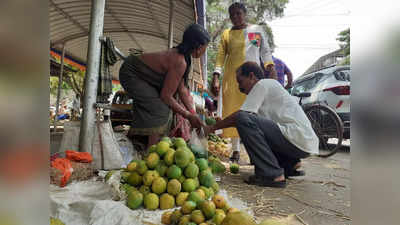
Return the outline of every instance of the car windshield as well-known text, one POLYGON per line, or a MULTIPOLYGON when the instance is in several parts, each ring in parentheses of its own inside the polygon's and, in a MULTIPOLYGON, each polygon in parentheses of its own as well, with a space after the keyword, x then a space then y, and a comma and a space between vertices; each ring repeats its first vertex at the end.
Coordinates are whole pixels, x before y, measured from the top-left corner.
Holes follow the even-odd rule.
POLYGON ((315 81, 315 77, 313 77, 313 78, 305 80, 299 82, 294 84, 292 91, 291 90, 292 95, 298 95, 300 93, 309 91, 310 89, 314 87, 315 81))
POLYGON ((346 70, 339 70, 334 72, 335 77, 337 80, 344 81, 350 81, 350 70, 348 69, 344 69, 346 70))

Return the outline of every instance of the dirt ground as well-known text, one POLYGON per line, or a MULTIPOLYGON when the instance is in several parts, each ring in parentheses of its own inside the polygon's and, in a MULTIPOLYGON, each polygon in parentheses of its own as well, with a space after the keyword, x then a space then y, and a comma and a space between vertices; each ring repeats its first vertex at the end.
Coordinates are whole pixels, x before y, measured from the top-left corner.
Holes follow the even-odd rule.
POLYGON ((304 224, 313 225, 344 225, 351 224, 350 213, 350 190, 351 178, 349 145, 341 150, 338 154, 326 159, 317 157, 313 157, 303 160, 303 168, 306 172, 306 176, 288 180, 288 184, 285 189, 281 189, 261 187, 245 184, 242 179, 254 173, 253 166, 248 165, 248 158, 243 146, 241 152, 240 173, 236 175, 228 173, 221 175, 221 181, 220 186, 228 191, 228 194, 241 199, 246 202, 253 211, 255 216, 258 221, 271 216, 286 216, 291 214, 295 214, 302 219, 304 224))

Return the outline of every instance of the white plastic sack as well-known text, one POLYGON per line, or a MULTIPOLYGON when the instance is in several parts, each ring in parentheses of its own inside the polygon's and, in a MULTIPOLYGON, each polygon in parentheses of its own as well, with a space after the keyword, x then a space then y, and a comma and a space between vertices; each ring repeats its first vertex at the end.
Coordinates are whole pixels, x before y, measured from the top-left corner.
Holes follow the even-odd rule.
POLYGON ((161 217, 164 212, 169 210, 160 210, 150 211, 143 208, 135 210, 131 210, 125 205, 125 201, 116 201, 112 200, 113 196, 110 186, 103 182, 91 180, 93 181, 78 182, 74 182, 63 188, 54 185, 50 185, 51 216, 59 219, 68 225, 131 225, 133 224, 138 225, 161 224, 161 217))
MULTIPOLYGON (((102 168, 101 163, 102 162, 101 155, 101 150, 99 138, 99 130, 96 125, 94 131, 94 137, 91 155, 92 153, 93 160, 92 164, 94 169, 103 169, 107 170, 123 168, 124 162, 122 154, 121 154, 119 145, 116 139, 112 128, 110 122, 101 122, 99 125, 102 139, 102 143, 104 156, 104 168, 102 168)), ((64 124, 64 132, 59 151, 62 152, 69 149, 74 150, 78 150, 79 143, 80 123, 79 121, 70 121, 65 123, 64 124)))
POLYGON ((111 124, 108 120, 107 122, 102 122, 99 124, 101 137, 102 137, 102 143, 104 158, 104 168, 102 168, 101 161, 101 148, 99 138, 99 130, 96 123, 96 128, 94 134, 94 140, 91 155, 92 153, 93 159, 93 165, 95 169, 106 169, 104 170, 118 169, 123 167, 124 163, 122 154, 121 154, 119 145, 114 135, 114 132, 112 128, 111 124))
MULTIPOLYGON (((164 212, 178 209, 177 207, 173 209, 149 211, 142 208, 135 210, 131 210, 125 205, 125 201, 112 201, 113 193, 110 186, 101 181, 96 181, 97 178, 89 181, 74 182, 63 188, 54 185, 50 185, 50 194, 51 216, 59 219, 68 225, 142 225, 161 224, 161 217, 164 212)), ((251 215, 254 215, 244 202, 239 199, 229 197, 225 190, 221 190, 218 194, 223 196, 227 201, 230 206, 246 211, 251 215)))
POLYGON ((123 159, 123 163, 122 167, 124 167, 124 168, 133 160, 137 159, 141 159, 139 153, 135 150, 131 140, 123 133, 121 132, 114 132, 114 135, 119 145, 121 154, 122 154, 123 159))

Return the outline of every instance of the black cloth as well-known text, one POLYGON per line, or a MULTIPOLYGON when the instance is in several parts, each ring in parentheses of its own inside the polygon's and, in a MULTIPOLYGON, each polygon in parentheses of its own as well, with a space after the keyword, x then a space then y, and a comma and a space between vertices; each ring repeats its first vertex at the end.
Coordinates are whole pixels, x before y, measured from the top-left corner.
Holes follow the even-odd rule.
POLYGON ((109 96, 112 94, 112 75, 110 71, 110 66, 113 66, 118 60, 117 54, 116 54, 113 42, 111 40, 108 36, 105 41, 102 41, 101 46, 101 56, 100 65, 98 86, 97 93, 97 102, 104 103, 108 103, 109 96))
POLYGON ((272 121, 251 112, 240 111, 237 116, 236 121, 236 128, 250 158, 255 167, 255 174, 258 176, 273 179, 284 174, 284 170, 292 170, 295 165, 299 162, 301 158, 305 158, 309 156, 309 153, 303 151, 292 144, 283 136, 277 124, 272 121))
POLYGON ((141 61, 138 56, 130 55, 125 61, 120 68, 119 77, 121 85, 133 99, 133 120, 131 130, 132 134, 143 135, 162 134, 166 134, 169 130, 172 118, 172 112, 169 107, 160 99, 160 94, 164 81, 166 75, 157 73, 141 61))

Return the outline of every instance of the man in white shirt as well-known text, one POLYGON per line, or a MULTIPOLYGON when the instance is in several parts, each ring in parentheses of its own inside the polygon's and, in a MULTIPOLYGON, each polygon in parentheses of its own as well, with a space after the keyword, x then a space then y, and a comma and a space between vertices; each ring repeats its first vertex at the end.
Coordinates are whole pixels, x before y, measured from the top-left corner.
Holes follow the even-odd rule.
POLYGON ((238 111, 234 113, 212 126, 204 127, 207 134, 216 130, 231 127, 236 127, 252 163, 255 167, 255 175, 249 177, 245 182, 250 184, 273 187, 286 187, 286 177, 293 176, 300 176, 304 175, 304 171, 297 170, 300 166, 300 159, 308 157, 311 154, 318 154, 318 148, 319 140, 313 130, 310 122, 299 104, 282 86, 278 81, 271 79, 261 79, 264 77, 262 69, 254 62, 246 62, 237 69, 236 76, 240 91, 247 95, 246 100, 238 111))

